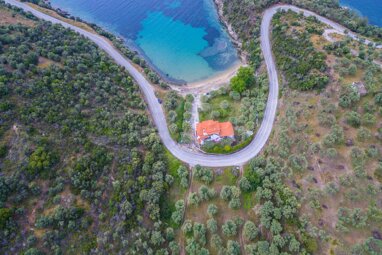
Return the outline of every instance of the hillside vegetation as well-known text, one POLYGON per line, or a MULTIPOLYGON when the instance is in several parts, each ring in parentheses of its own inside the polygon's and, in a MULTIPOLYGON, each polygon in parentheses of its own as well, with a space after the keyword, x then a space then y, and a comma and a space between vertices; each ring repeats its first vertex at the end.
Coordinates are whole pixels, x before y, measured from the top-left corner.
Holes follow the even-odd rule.
MULTIPOLYGON (((270 141, 261 154, 243 167, 211 168, 200 166, 188 167, 171 155, 161 144, 137 86, 125 70, 114 63, 90 41, 63 27, 40 21, 18 10, 0 4, 1 19, 0 30, 0 254, 188 254, 192 255, 209 254, 240 255, 334 254, 369 255, 382 254, 382 165, 381 161, 382 145, 382 51, 352 40, 343 35, 331 35, 331 41, 324 37, 325 26, 316 20, 291 12, 277 13, 272 22, 272 43, 281 81, 278 115, 270 141)), ((225 14, 243 40, 244 47, 250 54, 252 66, 241 70, 230 86, 211 93, 202 99, 202 118, 216 117, 223 121, 230 120, 240 127, 240 139, 247 141, 249 131, 261 119, 267 92, 267 81, 261 59, 258 36, 261 11, 277 1, 244 1, 224 1, 225 14), (255 69, 259 76, 250 76, 255 69)), ((182 98, 171 91, 158 90, 158 98, 162 98, 173 137, 182 142, 188 141, 193 97, 182 98)), ((315 1, 291 0, 290 2, 330 16, 338 12, 334 18, 358 32, 379 39, 380 29, 368 26, 332 1, 315 1)), ((225 153, 235 147, 210 148, 225 153)))
POLYGON ((87 254, 91 251, 108 254, 122 252, 141 254, 148 249, 160 249, 165 242, 164 235, 165 226, 161 224, 160 203, 173 178, 167 174, 167 160, 159 139, 145 109, 145 104, 136 85, 125 71, 114 63, 92 43, 80 36, 60 26, 39 21, 19 11, 10 9, 1 4, 0 11, 13 18, 1 23, 0 32, 0 230, 0 254, 87 254))
MULTIPOLYGON (((322 34, 322 25, 293 12, 276 15, 273 21, 275 35, 273 40, 278 64, 284 80, 278 118, 274 130, 275 134, 264 154, 268 160, 272 158, 282 165, 284 181, 293 191, 299 202, 299 228, 305 230, 309 239, 304 244, 306 249, 314 254, 378 254, 382 253, 381 228, 382 204, 378 198, 382 193, 382 188, 380 175, 381 139, 382 106, 380 102, 382 85, 382 71, 379 62, 382 56, 382 51, 361 44, 345 37, 334 36, 335 42, 328 42, 322 34), (317 54, 318 62, 326 68, 320 69, 321 75, 328 76, 327 85, 311 92, 294 85, 295 78, 298 72, 289 72, 303 64, 308 64, 312 53, 317 54), (289 61, 289 56, 301 42, 306 46, 289 61), (303 30, 304 39, 297 43, 294 39, 300 36, 303 30), (284 40, 277 45, 280 36, 284 36, 284 40), (278 50, 283 50, 283 54, 277 54, 278 50), (308 29, 313 23, 315 29, 308 29), (300 58, 301 54, 307 57, 300 58)), ((304 74, 297 80, 303 86, 309 85, 309 75, 304 74)), ((298 240, 304 240, 304 235, 298 234, 298 240)), ((316 67, 310 63, 309 68, 316 67)))
POLYGON ((243 43, 243 50, 247 52, 249 62, 257 68, 262 63, 261 58, 261 52, 259 40, 260 33, 261 15, 264 10, 269 7, 276 4, 290 4, 313 11, 334 21, 338 22, 353 31, 365 36, 370 37, 377 41, 382 42, 382 28, 368 24, 367 19, 360 17, 356 12, 341 7, 339 1, 331 0, 246 0, 239 0, 235 1, 225 0, 214 0, 217 2, 223 2, 223 10, 224 16, 232 26, 237 35, 243 43))

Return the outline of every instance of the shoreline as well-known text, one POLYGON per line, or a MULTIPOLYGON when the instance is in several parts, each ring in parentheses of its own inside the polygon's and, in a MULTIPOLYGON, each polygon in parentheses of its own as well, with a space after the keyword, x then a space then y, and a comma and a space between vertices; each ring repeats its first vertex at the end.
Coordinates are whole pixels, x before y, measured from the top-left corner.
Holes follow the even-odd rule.
POLYGON ((358 7, 353 6, 354 3, 343 3, 340 1, 339 3, 342 8, 345 9, 355 12, 357 15, 368 20, 368 24, 371 26, 380 27, 382 27, 382 23, 379 21, 375 19, 375 16, 370 14, 367 10, 363 9, 358 6, 358 7))
MULTIPOLYGON (((216 89, 229 83, 232 77, 235 76, 239 67, 248 65, 246 60, 247 54, 241 50, 242 44, 229 22, 224 18, 223 11, 223 4, 222 0, 212 0, 215 6, 218 15, 219 21, 226 31, 232 43, 236 49, 238 58, 237 62, 233 64, 233 66, 223 71, 217 73, 211 76, 201 80, 193 82, 188 82, 172 78, 161 71, 158 67, 154 65, 141 49, 131 45, 127 42, 125 38, 120 38, 115 32, 109 31, 103 27, 100 28, 114 35, 115 37, 123 40, 124 47, 133 52, 137 53, 139 57, 143 58, 150 69, 158 75, 162 81, 166 83, 174 90, 182 92, 183 91, 194 91, 201 88, 205 89, 211 88, 210 90, 216 89)), ((45 0, 44 3, 48 5, 47 11, 54 11, 56 14, 64 19, 69 19, 76 23, 80 23, 91 28, 91 25, 87 21, 82 19, 80 16, 78 21, 75 16, 68 12, 59 8, 52 7, 50 0, 45 0)), ((27 3, 36 9, 41 8, 46 8, 39 5, 32 4, 27 3)), ((95 31, 91 31, 97 34, 100 34, 95 31)))
POLYGON ((170 84, 171 89, 175 90, 183 94, 192 94, 199 93, 197 94, 205 93, 216 90, 225 85, 229 84, 231 79, 236 75, 239 68, 246 65, 241 62, 242 61, 237 61, 233 66, 226 70, 218 73, 208 78, 202 80, 189 83, 184 86, 179 86, 172 84, 170 84))
POLYGON ((223 9, 224 4, 222 0, 212 0, 215 6, 220 24, 224 27, 232 43, 237 50, 238 60, 233 66, 226 70, 218 73, 208 78, 203 79, 199 81, 181 84, 180 83, 168 82, 170 87, 174 90, 184 94, 191 93, 206 93, 210 91, 216 90, 225 85, 229 84, 231 79, 236 75, 239 68, 248 65, 247 60, 248 54, 242 50, 242 43, 234 30, 232 26, 224 16, 223 9))
MULTIPOLYGON (((81 24, 88 26, 93 30, 92 32, 108 39, 106 37, 94 30, 95 29, 91 26, 95 26, 108 33, 109 33, 122 42, 124 47, 128 50, 135 53, 138 57, 144 60, 148 68, 159 76, 160 80, 170 85, 183 86, 186 84, 186 81, 176 79, 170 77, 163 72, 151 62, 151 61, 143 51, 142 49, 141 49, 133 43, 129 42, 129 39, 122 36, 114 31, 111 31, 107 28, 94 23, 89 22, 80 17, 72 15, 71 13, 58 7, 53 7, 50 0, 45 0, 44 2, 47 6, 43 6, 29 2, 27 2, 28 5, 35 9, 42 11, 46 10, 48 15, 55 16, 48 13, 52 11, 56 14, 63 19, 72 20, 74 23, 81 23, 76 26, 81 27, 81 24)), ((134 64, 131 58, 126 56, 129 61, 134 64)), ((115 47, 114 43, 111 41, 109 42, 115 47)), ((140 66, 142 70, 145 68, 140 66)), ((116 49, 119 50, 117 46, 116 49)))
POLYGON ((238 56, 241 60, 242 63, 246 65, 247 63, 247 59, 248 55, 242 48, 242 43, 238 35, 234 30, 234 29, 227 19, 225 18, 223 9, 224 5, 223 0, 213 0, 215 7, 217 11, 219 20, 222 26, 224 27, 237 51, 238 55, 238 56))

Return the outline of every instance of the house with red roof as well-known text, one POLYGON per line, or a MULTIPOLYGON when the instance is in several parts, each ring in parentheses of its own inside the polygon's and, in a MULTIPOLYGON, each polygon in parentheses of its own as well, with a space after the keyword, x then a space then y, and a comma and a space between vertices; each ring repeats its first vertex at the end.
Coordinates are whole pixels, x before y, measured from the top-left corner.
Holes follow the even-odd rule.
POLYGON ((225 138, 229 138, 234 139, 234 130, 233 126, 231 122, 225 122, 221 123, 217 121, 209 120, 207 120, 196 124, 196 137, 199 144, 203 145, 205 141, 211 141, 218 142, 222 139, 225 138))

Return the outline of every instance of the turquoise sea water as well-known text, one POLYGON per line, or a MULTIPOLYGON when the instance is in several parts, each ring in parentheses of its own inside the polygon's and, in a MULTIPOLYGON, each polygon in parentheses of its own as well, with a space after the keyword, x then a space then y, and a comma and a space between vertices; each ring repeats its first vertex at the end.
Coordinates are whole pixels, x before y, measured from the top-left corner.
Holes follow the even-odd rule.
POLYGON ((382 0, 340 0, 341 5, 349 7, 356 10, 357 11, 363 16, 367 17, 370 23, 374 25, 377 25, 382 27, 382 0))
POLYGON ((211 0, 86 0, 51 0, 52 6, 67 11, 72 15, 80 17, 85 20, 99 25, 124 38, 129 46, 137 50, 164 75, 172 79, 190 82, 206 79, 226 70, 238 62, 237 52, 233 46, 228 35, 220 23, 214 4, 211 0))

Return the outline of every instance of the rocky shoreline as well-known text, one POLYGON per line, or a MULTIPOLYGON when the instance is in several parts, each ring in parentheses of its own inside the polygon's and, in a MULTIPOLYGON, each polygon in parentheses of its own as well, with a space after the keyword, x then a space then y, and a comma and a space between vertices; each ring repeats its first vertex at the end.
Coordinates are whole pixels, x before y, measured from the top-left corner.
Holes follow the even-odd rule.
POLYGON ((224 15, 224 10, 223 12, 224 4, 224 0, 213 0, 214 3, 217 9, 219 19, 221 23, 226 29, 233 43, 238 51, 238 53, 240 56, 242 63, 245 64, 247 63, 247 56, 248 54, 244 51, 242 47, 242 43, 238 35, 234 30, 232 26, 228 21, 224 15))

